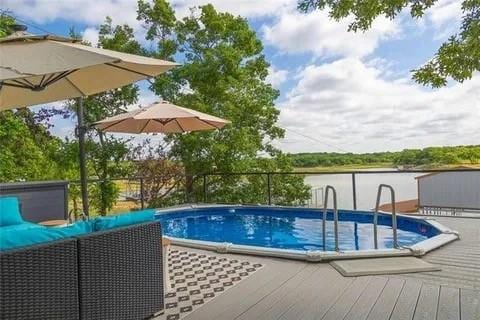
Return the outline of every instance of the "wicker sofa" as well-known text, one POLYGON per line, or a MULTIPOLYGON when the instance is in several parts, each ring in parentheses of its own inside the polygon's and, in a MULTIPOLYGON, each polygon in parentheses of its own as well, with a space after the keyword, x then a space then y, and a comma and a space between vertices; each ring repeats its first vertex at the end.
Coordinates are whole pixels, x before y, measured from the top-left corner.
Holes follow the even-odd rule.
POLYGON ((103 231, 95 232, 69 239, 0 252, 0 319, 57 319, 61 320, 88 319, 117 320, 126 319, 130 320, 147 318, 163 310, 163 283, 161 229, 159 222, 149 222, 103 231))

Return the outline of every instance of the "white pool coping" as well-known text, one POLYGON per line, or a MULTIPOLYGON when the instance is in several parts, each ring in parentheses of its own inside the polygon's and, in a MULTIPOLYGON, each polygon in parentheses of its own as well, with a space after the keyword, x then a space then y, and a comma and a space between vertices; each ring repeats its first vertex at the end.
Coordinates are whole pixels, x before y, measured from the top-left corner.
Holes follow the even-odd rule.
MULTIPOLYGON (((459 239, 459 233, 431 219, 420 217, 397 214, 397 217, 404 217, 415 220, 421 220, 441 232, 437 235, 415 244, 397 249, 344 250, 336 251, 310 250, 293 250, 243 245, 238 244, 196 240, 164 236, 171 241, 173 245, 218 252, 219 253, 229 253, 283 258, 313 262, 318 262, 345 259, 409 256, 422 256, 429 252, 458 239, 459 239)), ((216 204, 212 205, 191 205, 157 210, 156 213, 161 215, 187 209, 221 207, 262 207, 285 208, 287 209, 292 207, 273 206, 233 205, 227 205, 216 204)), ((379 212, 384 215, 391 215, 389 212, 379 212)), ((369 211, 360 211, 364 214, 369 211)))

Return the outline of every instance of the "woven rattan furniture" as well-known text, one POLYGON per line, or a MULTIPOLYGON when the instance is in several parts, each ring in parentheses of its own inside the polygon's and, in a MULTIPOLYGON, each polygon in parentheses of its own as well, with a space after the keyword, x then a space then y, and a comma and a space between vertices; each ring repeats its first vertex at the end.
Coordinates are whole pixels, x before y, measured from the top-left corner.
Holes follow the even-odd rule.
POLYGON ((79 319, 77 256, 77 240, 69 239, 4 252, 0 252, 0 319, 25 319, 74 320, 79 319))
POLYGON ((163 310, 163 286, 161 228, 159 222, 151 222, 102 232, 98 232, 80 237, 78 242, 79 264, 80 310, 82 320, 99 319, 105 320, 144 319, 163 310))
POLYGON ((144 319, 163 310, 163 287, 161 230, 159 222, 149 222, 105 231, 97 232, 75 238, 0 252, 0 319, 16 320, 45 319, 51 320, 100 319, 104 320, 113 319, 144 319))

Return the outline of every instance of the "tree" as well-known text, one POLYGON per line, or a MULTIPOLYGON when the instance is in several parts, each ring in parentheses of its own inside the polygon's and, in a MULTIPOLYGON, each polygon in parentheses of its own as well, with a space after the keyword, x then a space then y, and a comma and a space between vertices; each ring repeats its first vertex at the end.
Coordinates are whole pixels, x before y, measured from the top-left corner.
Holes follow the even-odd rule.
POLYGON ((12 27, 15 23, 15 19, 9 15, 5 12, 0 10, 0 38, 2 38, 7 36, 13 32, 12 27))
MULTIPOLYGON (((471 78, 476 71, 480 71, 480 0, 463 0, 462 4, 463 18, 461 29, 459 33, 451 36, 438 50, 434 57, 423 66, 413 71, 413 79, 421 84, 436 87, 445 86, 449 78, 462 82, 471 78)), ((393 1, 385 0, 354 1, 350 0, 300 0, 298 7, 301 11, 306 12, 317 9, 322 10, 329 7, 331 17, 336 20, 351 16, 355 18, 348 28, 352 31, 364 31, 370 28, 375 18, 382 15, 393 20, 404 8, 409 8, 412 18, 421 18, 427 9, 433 6, 438 0, 420 0, 416 1, 404 0, 393 1)))
MULTIPOLYGON (((249 171, 262 171, 266 162, 271 170, 291 170, 291 164, 283 162, 282 153, 272 145, 272 141, 283 137, 285 131, 276 125, 279 113, 273 104, 279 93, 265 82, 269 65, 264 56, 262 44, 245 19, 226 13, 218 13, 211 4, 192 9, 191 15, 176 22, 173 10, 165 0, 156 0, 152 4, 139 0, 138 17, 147 29, 147 39, 158 41, 158 49, 151 54, 167 59, 174 55, 183 59, 182 65, 168 74, 157 77, 152 87, 153 91, 167 100, 177 104, 231 120, 232 124, 222 129, 211 132, 203 132, 169 135, 166 140, 172 143, 171 156, 183 164, 187 176, 186 189, 198 197, 201 192, 201 186, 196 178, 203 173, 214 171, 228 172, 249 171), (259 159, 259 155, 263 155, 263 159, 259 159)), ((215 187, 209 182, 211 192, 218 192, 217 200, 222 201, 230 198, 245 186, 245 181, 241 178, 232 176, 219 181, 219 186, 215 187)), ((298 190, 292 193, 292 197, 304 198, 306 187, 301 183, 298 190)), ((249 199, 265 200, 254 189, 246 193, 249 199)), ((298 185, 299 178, 291 177, 284 182, 298 185)), ((253 188, 252 179, 262 179, 252 176, 248 178, 253 188)))
POLYGON ((160 143, 156 145, 152 143, 149 138, 132 149, 131 156, 131 160, 134 165, 135 171, 135 176, 143 178, 143 194, 144 200, 149 208, 157 208, 182 203, 185 199, 185 194, 182 188, 179 188, 183 183, 185 175, 183 167, 179 163, 169 159, 164 145, 160 143))
POLYGON ((56 175, 59 171, 58 167, 55 160, 61 145, 61 140, 50 135, 46 128, 39 121, 30 110, 24 109, 16 111, 6 111, 0 112, 0 181, 11 181, 44 180, 56 175))

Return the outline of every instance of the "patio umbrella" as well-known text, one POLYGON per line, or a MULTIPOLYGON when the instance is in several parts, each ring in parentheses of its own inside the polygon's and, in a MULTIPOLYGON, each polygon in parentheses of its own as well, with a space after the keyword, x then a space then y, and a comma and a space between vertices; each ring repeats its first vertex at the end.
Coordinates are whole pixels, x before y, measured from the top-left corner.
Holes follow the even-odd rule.
POLYGON ((103 131, 111 132, 140 134, 141 133, 176 133, 218 129, 231 122, 227 120, 223 119, 193 110, 181 107, 165 101, 154 103, 147 107, 104 119, 96 123, 95 126, 103 131))
MULTIPOLYGON (((77 40, 49 35, 33 35, 25 32, 26 28, 22 26, 17 26, 13 34, 0 40, 0 111, 73 98, 87 96, 123 86, 141 80, 156 76, 173 68, 176 63, 82 45, 77 40)), ((83 106, 81 98, 78 104, 78 130, 80 153, 80 160, 83 207, 84 212, 88 215, 88 203, 85 158, 85 143, 84 139, 86 129, 83 122, 83 106)))

